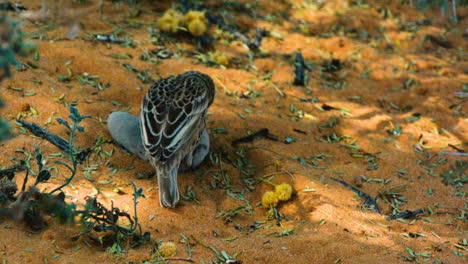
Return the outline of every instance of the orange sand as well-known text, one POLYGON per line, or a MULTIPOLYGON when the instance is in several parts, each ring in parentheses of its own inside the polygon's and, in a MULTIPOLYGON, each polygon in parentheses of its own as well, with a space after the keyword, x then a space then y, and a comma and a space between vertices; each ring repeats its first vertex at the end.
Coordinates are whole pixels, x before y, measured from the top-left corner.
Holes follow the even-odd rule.
MULTIPOLYGON (((277 24, 245 15, 235 15, 241 26, 261 26, 275 34, 264 39, 262 49, 271 56, 255 58, 249 68, 246 48, 237 40, 224 47, 219 41, 216 48, 239 60, 224 69, 204 66, 189 52, 196 50, 190 37, 177 37, 165 44, 179 55, 156 64, 138 59, 145 49, 153 49, 147 29, 169 5, 143 0, 144 13, 136 18, 129 17, 130 7, 105 2, 102 16, 95 10, 78 19, 83 28, 77 40, 63 40, 68 28, 62 26, 46 33, 44 40, 38 40, 40 60, 34 62, 40 68, 15 73, 13 78, 2 83, 1 93, 7 105, 1 112, 11 122, 20 115, 28 121, 43 125, 54 133, 67 137, 65 128, 54 121, 46 124, 49 117, 67 118, 69 112, 63 102, 77 102, 80 112, 95 117, 84 121, 85 132, 78 135, 77 145, 91 148, 99 137, 111 139, 104 122, 112 111, 121 110, 138 115, 141 100, 149 86, 119 64, 126 63, 150 73, 155 79, 192 70, 202 71, 214 77, 218 90, 209 118, 208 128, 227 128, 227 134, 211 134, 211 153, 226 152, 235 161, 237 149, 242 149, 255 169, 254 178, 273 174, 272 183, 291 183, 296 193, 291 200, 280 205, 278 209, 289 219, 280 227, 265 218, 265 209, 257 205, 265 191, 274 189, 269 183, 258 183, 255 190, 244 195, 254 208, 253 215, 239 214, 228 223, 216 217, 222 211, 226 212, 246 203, 229 197, 225 190, 211 188, 214 173, 223 170, 230 178, 233 191, 247 188, 241 180, 244 175, 228 161, 214 166, 208 159, 199 168, 204 174, 181 173, 179 183, 182 192, 192 185, 200 203, 181 202, 177 208, 168 211, 159 205, 156 179, 138 179, 137 174, 153 174, 152 166, 124 152, 113 144, 104 144, 102 150, 114 152, 112 156, 103 158, 93 153, 81 168, 97 165, 90 181, 80 172, 66 192, 68 201, 83 203, 84 196, 95 195, 107 206, 113 205, 132 213, 132 181, 142 188, 147 197, 139 202, 138 211, 143 231, 151 231, 153 241, 175 241, 180 259, 189 257, 180 241, 182 233, 218 250, 233 254, 244 263, 403 263, 409 247, 417 253, 430 252, 430 258, 417 257, 421 263, 465 263, 468 252, 454 246, 461 239, 466 238, 467 222, 456 218, 467 199, 453 194, 456 188, 442 184, 442 178, 432 176, 416 162, 428 158, 413 151, 421 134, 428 153, 434 154, 441 150, 453 151, 448 143, 466 149, 468 127, 465 101, 457 117, 449 106, 460 101, 453 93, 462 91, 462 85, 468 83, 467 64, 461 53, 466 53, 467 8, 459 8, 461 22, 456 28, 439 19, 438 10, 424 14, 403 6, 396 6, 389 1, 371 1, 370 8, 354 8, 344 0, 329 1, 320 11, 302 1, 290 1, 270 5, 268 1, 259 1, 259 12, 262 16, 290 10, 290 19, 277 24), (400 210, 410 210, 431 206, 436 213, 406 223, 385 220, 384 216, 360 209, 360 199, 349 190, 326 177, 340 178, 375 197, 378 191, 406 183, 408 188, 402 194, 409 200, 400 210), (306 61, 320 63, 333 57, 343 60, 347 72, 345 89, 323 89, 317 67, 308 75, 312 95, 306 95, 306 89, 292 85, 294 67, 280 54, 289 54, 302 50, 306 61), (349 136, 367 153, 377 154, 379 169, 367 171, 368 163, 362 158, 351 157, 350 150, 337 143, 318 142, 314 138, 334 133, 349 136), (108 33, 120 26, 137 42, 136 49, 90 41, 85 33, 108 33), (265 126, 282 140, 289 135, 297 138, 296 142, 290 145, 265 139, 233 147, 230 142, 265 126), (387 35, 387 41, 364 41, 334 34, 328 38, 313 35, 329 33, 336 25, 367 31, 371 35, 387 35), (381 19, 377 7, 386 7, 406 24, 427 17, 434 17, 433 25, 423 26, 419 32, 401 32, 394 19, 381 19), (68 83, 59 82, 56 75, 67 75, 67 68, 79 77, 84 73, 101 76, 99 81, 112 86, 103 92, 74 80, 68 83), (421 42, 423 35, 444 33, 455 49, 442 49, 429 42, 421 42), (306 157, 325 153, 332 156, 316 162, 326 170, 301 165, 289 156, 306 157), (223 89, 241 94, 249 87, 263 93, 255 100, 228 96, 223 89), (386 131, 398 123, 402 126, 403 134, 387 143, 381 141, 390 138, 386 131), (355 175, 392 180, 386 185, 362 182, 355 175), (342 115, 335 110, 321 112, 317 107, 324 105, 346 108, 351 115, 342 115), (292 121, 291 103, 306 115, 298 121, 292 121), (334 128, 319 128, 335 116, 341 120, 334 128), (422 113, 421 120, 407 124, 404 119, 414 113, 422 113), (127 53, 133 59, 114 59, 104 54, 127 53), (32 97, 6 87, 20 87, 36 94, 32 97), (271 234, 294 228, 290 236, 276 237, 271 234), (255 231, 247 231, 256 221, 268 221, 255 231), (313 96, 321 101, 316 104, 298 101, 313 96), (407 89, 400 89, 410 77, 416 84, 407 89), (411 238, 401 235, 409 232, 425 234, 421 237, 411 238), (398 177, 397 169, 407 170, 408 176, 398 177), (138 28, 128 26, 130 20, 143 25, 138 28), (367 78, 359 78, 363 70, 371 70, 367 78), (302 22, 303 33, 292 30, 302 22), (103 165, 107 166, 122 170, 113 173, 103 165), (408 114, 401 110, 407 106, 413 107, 408 114), (349 100, 350 96, 360 96, 360 101, 349 100), (27 116, 32 107, 38 115, 27 116), (123 194, 114 193, 114 188, 122 188, 123 194), (305 131, 307 135, 294 132, 294 128, 305 131), (269 82, 260 77, 271 74, 269 82), (453 251, 463 253, 465 257, 455 255, 453 251), (434 195, 428 194, 428 188, 433 188, 434 195), (400 110, 393 108, 389 102, 398 106, 400 110), (274 86, 286 95, 281 96, 274 86), (183 42, 177 50, 176 43, 183 42)), ((108 254, 105 247, 92 243, 89 248, 83 241, 71 242, 70 238, 80 231, 76 228, 61 226, 53 222, 39 234, 32 233, 21 223, 3 220, 0 238, 0 258, 6 263, 121 263, 151 260, 152 252, 149 244, 133 249, 124 245, 124 254, 108 254)), ((18 136, 1 144, 0 167, 11 166, 10 157, 25 158, 17 149, 33 152, 36 144, 47 154, 60 152, 54 145, 16 130, 18 136)), ((192 246, 194 262, 215 260, 213 252, 197 243, 192 246)), ((55 173, 50 182, 39 186, 49 190, 63 182, 65 176, 55 173)), ((447 170, 457 157, 445 155, 449 162, 433 169, 437 174, 447 170)), ((30 8, 39 9, 41 0, 22 1, 30 8)), ((24 31, 31 32, 40 28, 24 21, 24 31)), ((385 214, 390 212, 390 207, 380 199, 378 203, 385 214)), ((15 179, 21 184, 24 173, 19 173, 15 179)))

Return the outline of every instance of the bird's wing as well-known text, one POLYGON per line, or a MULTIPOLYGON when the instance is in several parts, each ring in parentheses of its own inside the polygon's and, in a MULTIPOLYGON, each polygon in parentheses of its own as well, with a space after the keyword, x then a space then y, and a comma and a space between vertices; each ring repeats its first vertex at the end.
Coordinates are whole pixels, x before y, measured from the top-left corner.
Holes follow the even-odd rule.
POLYGON ((142 135, 143 143, 151 158, 158 161, 163 164, 174 158, 174 154, 190 140, 191 140, 195 133, 199 133, 198 128, 203 124, 206 111, 213 99, 211 94, 204 84, 187 78, 161 79, 152 87, 149 93, 145 96, 141 112, 142 135))

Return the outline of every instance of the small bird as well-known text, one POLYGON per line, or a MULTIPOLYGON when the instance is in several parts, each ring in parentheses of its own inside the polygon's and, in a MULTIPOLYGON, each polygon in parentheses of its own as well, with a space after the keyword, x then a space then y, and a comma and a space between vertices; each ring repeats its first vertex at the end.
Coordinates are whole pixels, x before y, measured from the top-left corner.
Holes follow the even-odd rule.
POLYGON ((190 167, 193 159, 193 152, 198 144, 206 126, 206 116, 207 110, 214 100, 215 88, 213 81, 208 75, 195 71, 190 71, 180 75, 158 80, 149 90, 143 100, 140 116, 143 145, 148 159, 155 169, 158 180, 160 204, 165 207, 175 207, 179 200, 179 194, 177 182, 177 172, 182 161, 190 167))

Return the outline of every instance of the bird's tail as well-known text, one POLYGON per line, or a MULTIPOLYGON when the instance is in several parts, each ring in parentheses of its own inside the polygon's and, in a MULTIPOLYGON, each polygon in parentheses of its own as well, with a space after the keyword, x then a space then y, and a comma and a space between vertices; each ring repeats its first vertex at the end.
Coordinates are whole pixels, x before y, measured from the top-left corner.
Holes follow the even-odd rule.
POLYGON ((174 166, 174 167, 167 169, 158 170, 157 175, 158 179, 159 191, 159 196, 161 205, 166 208, 175 207, 179 200, 179 193, 178 189, 177 178, 178 166, 174 166))

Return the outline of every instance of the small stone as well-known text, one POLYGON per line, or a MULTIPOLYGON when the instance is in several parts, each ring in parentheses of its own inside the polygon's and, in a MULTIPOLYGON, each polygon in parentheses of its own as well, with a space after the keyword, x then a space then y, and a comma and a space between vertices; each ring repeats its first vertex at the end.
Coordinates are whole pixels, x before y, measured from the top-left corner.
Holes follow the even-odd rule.
POLYGON ((144 148, 142 144, 140 122, 139 118, 135 116, 125 112, 112 112, 107 121, 108 123, 108 128, 112 136, 118 144, 128 151, 138 156, 143 160, 147 160, 146 157, 144 148))

